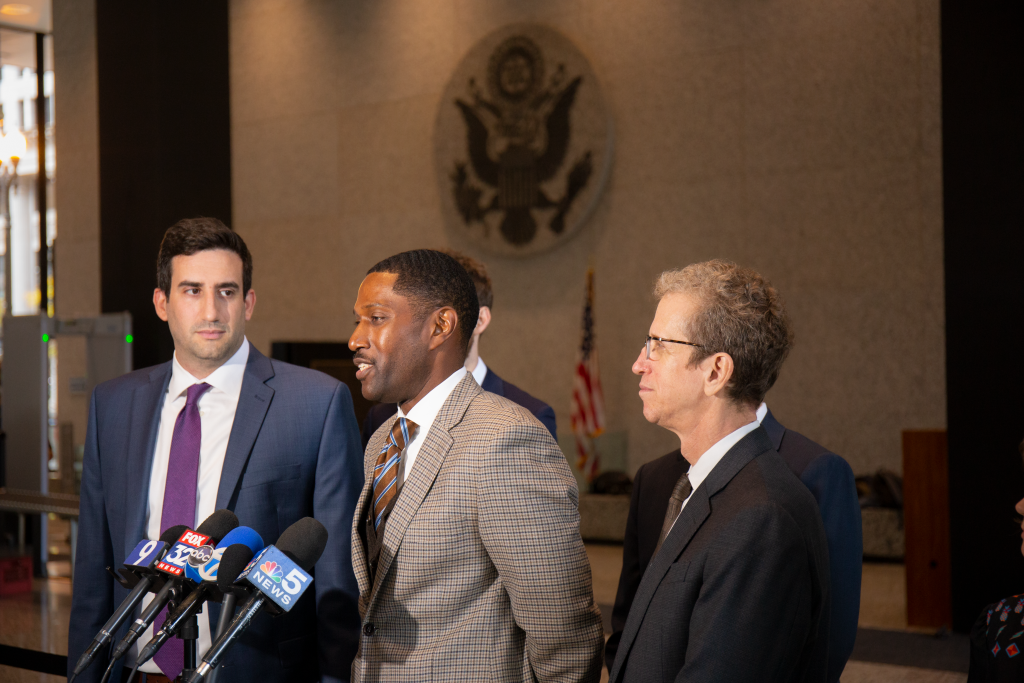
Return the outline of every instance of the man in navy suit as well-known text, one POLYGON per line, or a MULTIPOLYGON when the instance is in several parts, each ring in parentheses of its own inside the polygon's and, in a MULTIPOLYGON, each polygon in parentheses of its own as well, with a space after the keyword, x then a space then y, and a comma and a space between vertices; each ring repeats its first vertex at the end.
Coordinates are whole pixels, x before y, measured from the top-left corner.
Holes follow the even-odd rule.
MULTIPOLYGON (((500 377, 484 363, 479 354, 480 337, 490 324, 493 301, 493 292, 491 280, 484 264, 459 252, 442 250, 454 258, 469 274, 475 284, 480 307, 478 321, 474 330, 465 366, 484 390, 506 398, 529 410, 548 430, 557 441, 555 413, 549 405, 500 377)), ((396 404, 384 403, 373 406, 368 412, 363 424, 362 437, 364 448, 375 431, 398 411, 396 404)))
MULTIPOLYGON (((824 526, 829 554, 831 593, 831 620, 828 661, 828 683, 837 682, 853 650, 859 614, 863 547, 860 509, 853 472, 844 459, 799 433, 784 427, 762 402, 756 413, 758 420, 766 431, 775 449, 791 470, 811 492, 818 504, 824 526)), ((611 670, 629 611, 646 568, 652 559, 674 484, 689 466, 678 449, 642 466, 636 473, 624 541, 623 565, 612 617, 613 632, 606 645, 606 665, 611 670)))
MULTIPOLYGON (((255 306, 251 257, 242 239, 217 219, 183 219, 166 232, 160 250, 154 303, 158 317, 168 322, 175 346, 173 361, 131 373, 96 387, 92 398, 83 467, 78 548, 68 646, 69 670, 127 592, 113 581, 104 567, 118 567, 141 538, 158 538, 165 529, 183 522, 194 529, 216 509, 233 509, 241 525, 255 529, 269 545, 291 524, 305 516, 316 517, 329 531, 328 545, 315 568, 314 596, 301 599, 290 612, 275 619, 261 613, 224 659, 219 681, 347 681, 358 640, 357 587, 350 560, 350 533, 353 511, 363 482, 362 457, 351 397, 346 386, 323 374, 269 359, 248 343, 243 332, 255 306)), ((161 683, 179 676, 181 640, 171 639, 131 682, 161 683)), ((221 606, 210 602, 199 616, 199 655, 208 649, 221 606)), ((107 665, 106 651, 76 681, 98 681, 107 665)), ((112 670, 112 681, 125 681, 139 645, 112 670)), ((138 643, 145 645, 153 628, 138 643)), ((123 637, 127 624, 114 637, 123 637)))

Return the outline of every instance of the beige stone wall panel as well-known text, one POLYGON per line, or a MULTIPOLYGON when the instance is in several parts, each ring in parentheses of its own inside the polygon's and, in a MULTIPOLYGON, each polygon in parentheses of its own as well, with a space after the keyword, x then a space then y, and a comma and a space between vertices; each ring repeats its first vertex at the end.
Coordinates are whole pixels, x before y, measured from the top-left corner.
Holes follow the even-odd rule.
POLYGON ((900 430, 945 426, 942 247, 940 65, 938 0, 800 0, 699 2, 691 0, 473 2, 461 0, 395 2, 235 0, 231 3, 231 64, 235 226, 253 247, 259 303, 249 336, 264 352, 277 339, 345 340, 351 327, 351 305, 365 269, 392 252, 424 246, 455 246, 487 261, 496 289, 494 322, 483 342, 483 356, 499 373, 552 404, 567 432, 571 370, 578 344, 584 272, 591 257, 596 267, 596 322, 610 430, 628 430, 630 469, 677 446, 672 435, 644 422, 631 368, 655 308, 649 289, 658 271, 711 257, 727 257, 761 270, 779 286, 790 305, 798 343, 768 401, 782 421, 848 457, 857 473, 900 467, 900 430), (593 215, 575 238, 549 253, 517 261, 482 254, 443 227, 432 155, 432 129, 443 88, 463 53, 488 32, 514 22, 541 22, 564 33, 591 60, 615 124, 615 159, 610 179, 593 215))

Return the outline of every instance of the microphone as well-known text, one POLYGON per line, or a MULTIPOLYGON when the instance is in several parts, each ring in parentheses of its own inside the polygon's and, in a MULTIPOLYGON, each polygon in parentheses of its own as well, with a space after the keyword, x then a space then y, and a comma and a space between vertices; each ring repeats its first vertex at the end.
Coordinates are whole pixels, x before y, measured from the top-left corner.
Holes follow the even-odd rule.
POLYGON ((296 522, 283 532, 276 546, 267 546, 247 567, 242 577, 254 587, 256 591, 231 622, 228 628, 211 646, 188 683, 199 683, 217 666, 229 647, 238 639, 257 614, 265 608, 279 614, 290 610, 313 581, 308 572, 320 557, 326 547, 328 532, 322 524, 309 516, 296 522))
POLYGON ((156 563, 163 558, 168 547, 188 529, 183 525, 179 525, 166 530, 157 542, 145 539, 140 542, 126 560, 121 572, 128 581, 133 576, 137 581, 129 594, 104 625, 88 647, 80 657, 73 672, 73 676, 80 675, 92 662, 101 649, 112 639, 114 633, 134 610, 152 585, 160 578, 154 570, 156 563))
POLYGON ((187 527, 161 561, 157 562, 156 568, 166 575, 165 582, 160 590, 135 621, 127 633, 116 646, 112 654, 112 661, 122 657, 150 626, 163 608, 172 600, 180 596, 185 590, 184 586, 186 579, 182 575, 189 559, 197 550, 212 555, 214 548, 209 543, 216 543, 234 529, 238 527, 238 518, 228 509, 214 511, 194 532, 187 527))
POLYGON ((196 560, 201 556, 197 552, 189 560, 185 570, 186 577, 199 585, 168 614, 163 626, 140 653, 137 661, 144 662, 153 657, 168 639, 178 634, 185 622, 200 611, 204 602, 211 598, 217 586, 220 572, 223 572, 227 582, 232 583, 246 567, 256 553, 263 549, 264 545, 262 539, 257 532, 247 527, 238 527, 226 535, 207 562, 198 566, 196 560))

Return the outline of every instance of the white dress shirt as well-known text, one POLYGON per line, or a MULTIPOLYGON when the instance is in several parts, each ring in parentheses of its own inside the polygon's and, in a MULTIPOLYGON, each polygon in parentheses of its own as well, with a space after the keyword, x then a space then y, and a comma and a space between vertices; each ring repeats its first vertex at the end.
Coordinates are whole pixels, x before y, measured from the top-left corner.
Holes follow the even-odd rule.
POLYGON ((691 493, 683 503, 680 509, 680 516, 693 494, 699 487, 715 467, 728 452, 733 447, 745 436, 759 427, 761 422, 756 420, 739 428, 721 439, 703 453, 696 463, 691 465, 687 474, 692 487, 691 493))
MULTIPOLYGON (((217 495, 228 442, 239 398, 249 351, 249 343, 244 337, 242 345, 232 357, 203 380, 197 379, 182 367, 175 356, 172 362, 172 373, 162 408, 150 479, 146 523, 146 536, 151 539, 160 538, 162 509, 173 432, 178 415, 185 406, 188 387, 202 381, 212 386, 198 400, 201 422, 201 442, 195 518, 190 526, 194 529, 215 511, 217 495)), ((199 629, 198 654, 201 659, 212 643, 208 609, 198 616, 199 629)), ((154 634, 152 625, 134 646, 133 654, 137 655, 154 634)), ((163 673, 151 659, 139 669, 145 673, 163 673)), ((142 601, 143 608, 153 598, 150 594, 142 601)))
POLYGON ((478 385, 482 386, 487 373, 488 369, 482 358, 478 357, 477 366, 471 371, 474 378, 478 385))
POLYGON ((398 487, 402 486, 413 466, 417 455, 438 413, 449 396, 459 382, 465 377, 468 372, 464 366, 436 386, 413 407, 407 415, 403 411, 399 405, 397 413, 399 418, 405 417, 415 423, 418 427, 415 433, 410 435, 410 440, 402 454, 401 463, 398 479, 398 487))

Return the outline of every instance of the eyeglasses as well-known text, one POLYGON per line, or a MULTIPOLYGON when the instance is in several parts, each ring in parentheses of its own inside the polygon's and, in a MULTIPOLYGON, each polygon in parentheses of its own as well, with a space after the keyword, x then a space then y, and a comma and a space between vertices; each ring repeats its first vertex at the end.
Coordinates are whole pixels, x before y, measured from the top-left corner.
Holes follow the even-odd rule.
POLYGON ((687 345, 699 348, 703 348, 703 346, 695 343, 658 337, 653 337, 648 335, 645 342, 646 356, 647 360, 658 360, 659 355, 662 348, 661 344, 666 342, 687 345), (651 342, 657 342, 654 344, 651 342))

